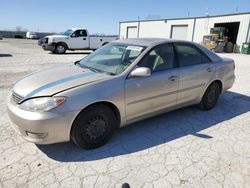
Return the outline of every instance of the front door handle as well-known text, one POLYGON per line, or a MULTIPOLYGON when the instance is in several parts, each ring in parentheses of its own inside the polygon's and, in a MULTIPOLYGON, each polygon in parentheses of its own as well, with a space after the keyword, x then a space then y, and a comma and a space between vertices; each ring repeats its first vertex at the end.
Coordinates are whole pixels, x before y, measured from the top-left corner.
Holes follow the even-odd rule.
POLYGON ((83 38, 83 40, 86 40, 86 38, 83 38))
POLYGON ((212 69, 210 67, 206 69, 208 73, 209 72, 212 72, 212 69))
POLYGON ((174 81, 179 77, 174 75, 172 77, 171 75, 168 79, 171 81, 174 81))

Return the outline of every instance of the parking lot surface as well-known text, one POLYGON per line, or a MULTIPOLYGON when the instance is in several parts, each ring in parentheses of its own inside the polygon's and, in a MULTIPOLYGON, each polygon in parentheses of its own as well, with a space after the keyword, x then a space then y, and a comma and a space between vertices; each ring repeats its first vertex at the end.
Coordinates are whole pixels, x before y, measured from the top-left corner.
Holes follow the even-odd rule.
POLYGON ((209 111, 202 111, 195 107, 188 107, 142 121, 118 130, 110 142, 103 147, 93 150, 82 150, 70 143, 65 143, 41 146, 23 140, 11 127, 6 111, 6 97, 14 83, 26 74, 56 65, 71 63, 84 57, 87 53, 79 51, 70 52, 64 55, 56 55, 42 50, 34 40, 23 40, 5 39, 0 41, 0 154, 0 187, 84 187, 88 188, 93 187, 107 188, 116 187, 120 188, 123 183, 129 183, 131 188, 186 187, 237 187, 250 187, 250 63, 250 56, 241 54, 221 54, 221 56, 233 58, 236 63, 236 81, 233 87, 221 96, 216 107, 209 111))

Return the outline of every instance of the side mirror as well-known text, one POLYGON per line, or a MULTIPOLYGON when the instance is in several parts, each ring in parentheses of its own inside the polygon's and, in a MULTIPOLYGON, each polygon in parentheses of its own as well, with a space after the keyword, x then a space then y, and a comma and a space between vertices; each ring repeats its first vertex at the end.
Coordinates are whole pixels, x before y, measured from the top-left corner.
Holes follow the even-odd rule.
POLYGON ((145 67, 137 67, 139 68, 135 68, 130 74, 130 77, 137 77, 150 76, 151 74, 151 70, 149 68, 145 67))

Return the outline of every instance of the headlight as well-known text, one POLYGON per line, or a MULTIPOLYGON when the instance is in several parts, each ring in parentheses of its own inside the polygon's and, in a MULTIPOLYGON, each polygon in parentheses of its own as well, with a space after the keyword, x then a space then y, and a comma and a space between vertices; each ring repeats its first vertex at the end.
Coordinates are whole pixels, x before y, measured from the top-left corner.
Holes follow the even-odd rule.
POLYGON ((58 106, 63 103, 66 99, 65 97, 38 97, 40 98, 35 98, 27 100, 20 104, 20 108, 27 111, 37 112, 41 112, 48 111, 58 106))

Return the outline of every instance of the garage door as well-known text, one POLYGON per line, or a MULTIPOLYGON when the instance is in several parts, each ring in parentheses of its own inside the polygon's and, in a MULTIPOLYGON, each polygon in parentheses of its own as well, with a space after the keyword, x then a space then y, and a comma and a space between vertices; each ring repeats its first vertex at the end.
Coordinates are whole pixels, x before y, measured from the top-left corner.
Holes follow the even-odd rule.
POLYGON ((187 40, 188 25, 172 25, 171 32, 171 38, 175 39, 186 40, 187 40))
POLYGON ((137 38, 137 27, 135 26, 131 27, 127 27, 127 38, 137 38))

